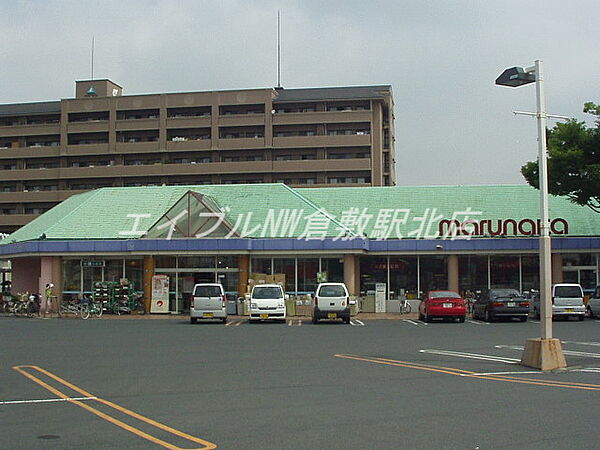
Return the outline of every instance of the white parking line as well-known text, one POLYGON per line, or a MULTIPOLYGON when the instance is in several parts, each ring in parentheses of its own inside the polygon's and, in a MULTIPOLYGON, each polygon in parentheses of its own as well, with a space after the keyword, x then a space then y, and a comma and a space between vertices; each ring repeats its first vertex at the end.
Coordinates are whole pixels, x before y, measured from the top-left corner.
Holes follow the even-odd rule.
POLYGON ((475 320, 467 320, 467 322, 479 325, 491 325, 487 322, 484 322, 475 320))
POLYGON ((236 322, 234 326, 237 327, 241 325, 241 324, 245 322, 242 320, 241 320, 237 322, 237 324, 236 322))
POLYGON ((422 353, 435 354, 446 356, 450 356, 459 357, 470 359, 476 359, 507 363, 510 364, 515 364, 520 363, 520 359, 508 358, 492 355, 486 355, 463 352, 459 352, 443 350, 436 350, 427 349, 418 351, 422 353))
POLYGON ((46 399, 24 400, 0 401, 0 405, 17 404, 25 404, 42 403, 59 402, 72 401, 95 400, 98 398, 96 397, 80 397, 76 398, 60 398, 46 399))
POLYGON ((288 326, 291 326, 292 324, 292 320, 288 320, 287 323, 288 326))
POLYGON ((365 326, 365 324, 361 321, 357 319, 351 319, 350 324, 353 326, 365 326))
POLYGON ((427 325, 423 322, 419 322, 409 319, 402 319, 403 322, 406 322, 411 324, 415 326, 427 325))
POLYGON ((532 324, 533 323, 539 324, 540 322, 539 320, 535 320, 531 319, 529 320, 532 324))
MULTIPOLYGON (((563 350, 563 354, 573 356, 587 357, 600 359, 600 354, 594 353, 575 351, 563 350)), ((500 345, 496 345, 495 348, 502 348, 514 350, 523 351, 525 347, 519 346, 512 346, 500 345)))
POLYGON ((588 346, 600 346, 600 342, 589 342, 571 341, 560 341, 563 343, 568 344, 572 344, 588 346))
POLYGON ((302 326, 302 320, 298 320, 298 326, 302 326))

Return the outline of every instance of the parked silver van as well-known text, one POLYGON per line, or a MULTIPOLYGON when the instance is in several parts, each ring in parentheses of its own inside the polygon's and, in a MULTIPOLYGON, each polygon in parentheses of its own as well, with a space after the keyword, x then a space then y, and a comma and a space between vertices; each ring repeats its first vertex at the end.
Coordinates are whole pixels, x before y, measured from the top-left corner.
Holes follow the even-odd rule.
MULTIPOLYGON (((553 318, 558 317, 563 317, 567 318, 574 317, 581 321, 585 320, 586 308, 583 301, 584 297, 582 288, 579 284, 565 283, 553 284, 551 290, 552 298, 552 314, 553 318)), ((538 294, 534 299, 533 304, 533 309, 534 315, 538 320, 540 317, 540 298, 538 294)))
POLYGON ((217 283, 203 283, 195 285, 191 296, 190 307, 190 323, 193 324, 197 323, 198 319, 205 319, 212 320, 216 319, 220 320, 225 324, 227 320, 227 300, 222 285, 217 283))

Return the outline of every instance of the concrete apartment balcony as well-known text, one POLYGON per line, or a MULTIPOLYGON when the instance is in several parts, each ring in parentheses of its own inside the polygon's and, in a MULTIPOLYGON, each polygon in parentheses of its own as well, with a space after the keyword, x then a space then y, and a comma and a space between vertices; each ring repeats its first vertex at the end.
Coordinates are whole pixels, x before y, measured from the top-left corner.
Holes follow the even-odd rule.
POLYGON ((71 133, 96 132, 109 131, 109 120, 100 120, 98 121, 72 122, 67 123, 67 132, 71 133))
POLYGON ((32 191, 10 192, 0 192, 0 203, 21 203, 19 202, 28 203, 51 202, 60 202, 73 195, 83 192, 82 190, 57 190, 55 191, 32 191))
POLYGON ((116 143, 116 152, 119 153, 129 154, 134 153, 148 153, 157 152, 160 150, 159 145, 159 141, 151 141, 147 142, 120 142, 116 143))
POLYGON ((24 225, 28 223, 39 216, 35 214, 11 214, 9 215, 0 215, 0 226, 12 226, 19 227, 24 225))
POLYGON ((296 160, 272 161, 272 171, 276 173, 301 172, 345 171, 371 171, 371 160, 367 158, 361 159, 339 159, 317 160, 296 160))
POLYGON ((167 150, 172 151, 182 151, 205 150, 211 150, 211 139, 201 139, 199 140, 175 141, 167 141, 166 146, 167 150))
POLYGON ((265 114, 256 113, 258 114, 241 114, 223 115, 219 115, 218 120, 219 126, 248 126, 265 125, 265 114))
POLYGON ((217 140, 219 149, 227 150, 228 149, 246 149, 265 148, 265 139, 262 137, 258 138, 239 138, 219 139, 217 140))
POLYGON ((322 136, 300 136, 278 137, 273 137, 273 148, 286 148, 309 147, 317 147, 321 146, 325 147, 332 146, 360 146, 371 145, 371 135, 324 135, 322 136))
POLYGON ((34 180, 39 180, 58 179, 60 176, 60 170, 62 169, 56 168, 50 169, 29 169, 7 170, 0 170, 0 180, 9 181, 34 180))
POLYGON ((162 174, 167 175, 188 175, 211 174, 227 174, 250 173, 267 173, 272 171, 272 161, 245 161, 243 162, 224 162, 188 164, 166 164, 162 166, 163 170, 162 174))
POLYGON ((319 188, 340 187, 370 187, 373 185, 369 183, 358 183, 332 184, 320 183, 318 184, 290 184, 290 187, 297 188, 319 188))
POLYGON ((155 119, 138 119, 116 120, 115 126, 117 131, 121 131, 128 130, 126 131, 149 130, 159 130, 159 119, 157 118, 155 119))
POLYGON ((298 124, 332 123, 370 122, 372 118, 372 112, 369 110, 359 110, 357 111, 338 111, 294 113, 277 113, 273 115, 273 125, 298 124))
POLYGON ((9 158, 26 158, 49 157, 56 157, 60 155, 60 146, 45 146, 43 147, 20 147, 0 148, 0 159, 9 158))
POLYGON ((70 145, 66 146, 64 154, 67 155, 92 155, 105 154, 109 153, 109 143, 102 143, 100 144, 92 144, 70 145))
POLYGON ((5 126, 0 126, 0 136, 6 137, 9 136, 28 136, 60 134, 60 126, 59 122, 54 124, 31 124, 27 125, 5 126))
POLYGON ((198 116, 196 117, 174 117, 168 118, 166 123, 167 129, 184 128, 207 128, 211 126, 211 116, 198 116))

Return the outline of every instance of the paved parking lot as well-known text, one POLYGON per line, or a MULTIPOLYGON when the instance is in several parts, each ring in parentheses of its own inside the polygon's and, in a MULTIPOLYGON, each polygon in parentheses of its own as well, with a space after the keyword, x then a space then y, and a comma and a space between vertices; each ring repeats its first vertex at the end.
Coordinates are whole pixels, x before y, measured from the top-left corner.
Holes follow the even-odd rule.
POLYGON ((539 323, 500 322, 491 324, 468 320, 464 324, 440 322, 426 324, 415 319, 385 320, 353 319, 353 325, 321 323, 315 326, 308 319, 296 318, 283 323, 250 324, 238 317, 227 324, 190 324, 184 317, 170 320, 48 320, 0 317, 0 338, 3 344, 0 371, 0 448, 104 448, 438 448, 597 448, 597 418, 600 413, 600 322, 555 322, 555 335, 562 339, 570 370, 542 374, 516 364, 526 338, 539 336, 539 323))

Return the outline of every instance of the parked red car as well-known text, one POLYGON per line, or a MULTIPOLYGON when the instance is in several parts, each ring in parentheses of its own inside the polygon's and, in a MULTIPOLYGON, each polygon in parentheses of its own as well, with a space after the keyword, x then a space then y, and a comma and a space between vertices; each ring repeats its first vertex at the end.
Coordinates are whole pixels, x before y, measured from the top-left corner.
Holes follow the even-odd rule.
POLYGON ((453 291, 448 291, 437 290, 433 291, 429 291, 426 297, 419 303, 419 319, 428 323, 433 318, 445 318, 456 319, 460 322, 464 322, 466 314, 466 304, 464 299, 457 293, 453 291))

